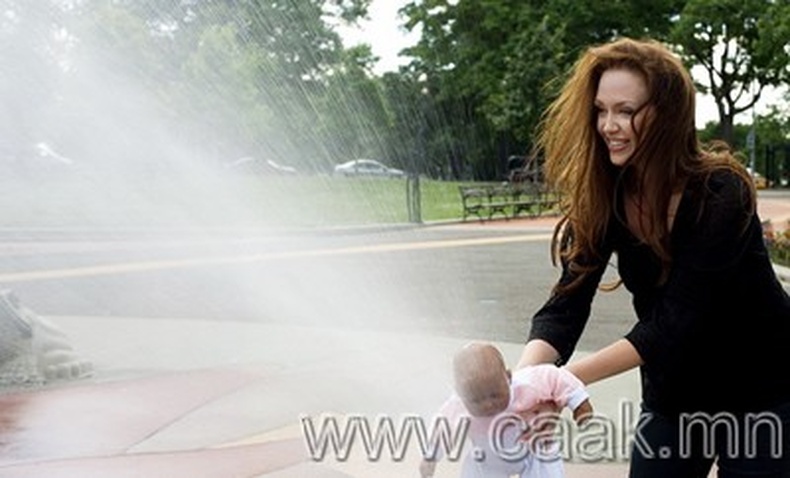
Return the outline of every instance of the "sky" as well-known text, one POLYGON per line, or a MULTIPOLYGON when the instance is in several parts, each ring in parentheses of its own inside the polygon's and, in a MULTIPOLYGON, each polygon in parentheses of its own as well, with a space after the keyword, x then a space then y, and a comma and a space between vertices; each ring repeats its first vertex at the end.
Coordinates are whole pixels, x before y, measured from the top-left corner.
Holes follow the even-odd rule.
MULTIPOLYGON (((415 44, 419 38, 419 32, 408 32, 398 25, 404 22, 398 15, 398 10, 410 0, 373 0, 369 10, 370 19, 360 23, 358 28, 343 27, 338 29, 346 47, 361 43, 368 43, 371 47, 372 53, 381 59, 373 70, 377 75, 389 71, 397 71, 398 67, 407 64, 408 60, 398 56, 399 51, 415 44)), ((710 121, 718 121, 718 114, 712 96, 699 94, 697 98, 697 106, 696 125, 700 128, 710 121)), ((756 109, 758 114, 766 112, 771 105, 781 102, 781 94, 775 90, 771 90, 764 93, 756 109)), ((736 117, 736 123, 749 123, 751 118, 751 112, 746 112, 736 117)))
POLYGON ((337 27, 346 47, 365 42, 371 46, 372 53, 381 59, 374 69, 375 73, 379 74, 389 71, 397 71, 398 67, 405 64, 409 61, 399 57, 398 52, 403 49, 416 44, 419 38, 419 32, 408 32, 399 25, 404 22, 398 15, 398 11, 408 0, 373 0, 369 9, 369 19, 360 23, 359 28, 337 27))

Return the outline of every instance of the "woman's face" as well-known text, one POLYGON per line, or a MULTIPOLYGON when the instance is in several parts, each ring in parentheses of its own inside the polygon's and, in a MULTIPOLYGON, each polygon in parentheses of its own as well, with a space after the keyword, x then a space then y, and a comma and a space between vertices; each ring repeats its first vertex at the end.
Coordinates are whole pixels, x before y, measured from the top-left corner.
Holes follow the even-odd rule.
POLYGON ((608 69, 602 75, 599 82, 594 104, 597 116, 597 130, 607 145, 611 162, 617 166, 624 166, 633 154, 638 144, 638 138, 637 131, 641 131, 650 108, 642 108, 649 98, 649 93, 644 78, 639 74, 627 69, 608 69))

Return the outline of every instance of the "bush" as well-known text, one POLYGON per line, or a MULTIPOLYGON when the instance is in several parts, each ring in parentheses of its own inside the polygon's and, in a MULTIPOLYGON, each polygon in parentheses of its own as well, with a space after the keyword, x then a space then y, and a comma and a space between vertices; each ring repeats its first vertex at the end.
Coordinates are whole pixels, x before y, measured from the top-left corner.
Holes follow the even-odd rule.
POLYGON ((790 219, 783 230, 776 231, 770 220, 763 223, 763 234, 772 259, 776 263, 790 268, 790 219))

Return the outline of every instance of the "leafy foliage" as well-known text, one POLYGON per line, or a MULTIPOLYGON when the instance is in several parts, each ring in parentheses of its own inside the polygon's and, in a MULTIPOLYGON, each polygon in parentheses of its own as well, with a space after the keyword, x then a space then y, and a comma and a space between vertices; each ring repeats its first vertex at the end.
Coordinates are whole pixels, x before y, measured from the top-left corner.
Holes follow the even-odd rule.
MULTIPOLYGON (((408 67, 378 77, 371 71, 376 59, 367 45, 346 47, 333 27, 364 18, 371 0, 42 0, 34 2, 0 0, 0 48, 9 66, 0 75, 0 91, 12 112, 0 116, 1 147, 17 156, 32 143, 44 139, 93 165, 160 173, 165 160, 185 151, 185 162, 218 165, 242 156, 266 157, 307 170, 328 171, 332 164, 355 157, 374 157, 408 171, 446 179, 505 179, 508 156, 528 153, 533 131, 562 78, 584 47, 622 35, 672 39, 691 65, 711 66, 708 87, 720 104, 723 127, 736 147, 742 148, 741 132, 727 122, 752 101, 738 92, 787 83, 790 28, 789 4, 767 0, 540 0, 413 0, 401 9, 405 28, 421 30, 420 41, 406 52, 412 60, 408 67), (729 48, 721 51, 714 46, 723 41, 729 48)), ((759 145, 783 141, 774 132, 786 133, 787 115, 780 112, 757 127, 759 145)), ((721 137, 709 127, 706 135, 721 137)))
POLYGON ((434 0, 408 3, 404 8, 409 28, 421 27, 422 39, 408 52, 415 58, 411 66, 417 77, 424 77, 433 101, 445 108, 448 103, 462 104, 475 123, 485 125, 478 137, 485 138, 487 155, 473 157, 473 169, 488 177, 504 175, 504 159, 511 154, 524 154, 530 148, 530 138, 543 110, 556 92, 556 83, 551 80, 562 77, 584 46, 605 41, 619 35, 664 37, 683 2, 669 0, 649 2, 643 1, 609 2, 556 0, 542 1, 434 0))
POLYGON ((690 66, 699 65, 706 71, 707 81, 699 86, 700 90, 711 94, 716 101, 720 118, 720 137, 732 144, 734 115, 748 110, 757 102, 766 86, 786 83, 790 74, 790 51, 787 47, 790 36, 790 4, 784 1, 762 0, 689 0, 672 30, 671 39, 680 47, 680 51, 690 66))

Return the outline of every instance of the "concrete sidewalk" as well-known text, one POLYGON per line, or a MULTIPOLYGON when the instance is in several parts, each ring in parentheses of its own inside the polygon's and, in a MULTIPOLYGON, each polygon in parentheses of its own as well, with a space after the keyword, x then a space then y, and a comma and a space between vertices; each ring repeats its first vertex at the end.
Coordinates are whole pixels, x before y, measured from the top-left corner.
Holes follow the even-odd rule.
MULTIPOLYGON (((57 322, 71 335, 75 349, 89 354, 98 372, 92 379, 0 396, 0 417, 4 430, 0 460, 0 477, 309 477, 313 478, 418 476, 419 448, 412 442, 402 460, 385 454, 370 462, 358 438, 347 460, 339 460, 331 451, 324 460, 311 460, 300 418, 306 418, 317 427, 330 415, 342 425, 351 416, 404 418, 415 414, 428 418, 449 393, 449 358, 466 340, 416 335, 200 321, 116 319, 110 322, 98 317, 57 317, 57 322)), ((638 393, 637 374, 630 373, 590 388, 597 411, 613 419, 615 424, 635 418, 638 393)), ((626 476, 624 463, 609 464, 567 464, 568 477, 626 476)), ((437 469, 437 478, 457 476, 458 464, 443 461, 437 469)), ((516 361, 522 344, 499 343, 510 364, 516 361)))
MULTIPOLYGON (((341 425, 350 417, 430 417, 450 391, 450 358, 466 340, 434 336, 368 332, 359 330, 168 319, 81 317, 52 317, 69 336, 76 351, 94 364, 96 374, 92 378, 0 395, 0 478, 180 477, 197 478, 258 477, 283 478, 399 478, 418 475, 419 450, 412 443, 402 458, 385 455, 370 461, 358 438, 347 459, 338 459, 330 450, 324 460, 314 460, 308 455, 305 422, 320 426, 326 417, 334 417, 341 425)), ((568 478, 627 477, 627 444, 620 442, 636 418, 639 401, 638 374, 634 371, 589 387, 596 411, 611 420, 616 433, 608 449, 615 460, 589 463, 579 461, 579 451, 570 447, 568 453, 578 461, 565 463, 568 478)), ((778 224, 790 218, 790 200, 768 199, 760 202, 760 215, 778 224)), ((556 218, 464 224, 453 227, 515 227, 550 230, 556 218)), ((519 343, 498 343, 509 363, 515 363, 523 345, 519 343)), ((436 478, 457 476, 458 463, 441 462, 436 478)))

